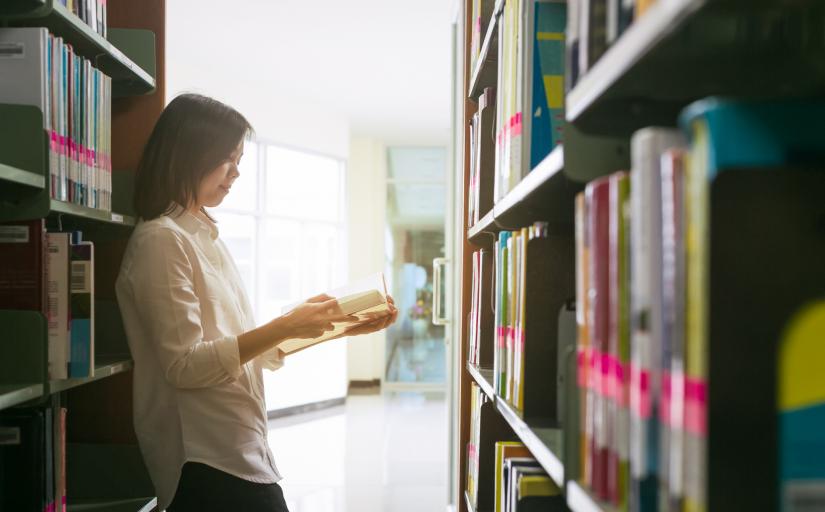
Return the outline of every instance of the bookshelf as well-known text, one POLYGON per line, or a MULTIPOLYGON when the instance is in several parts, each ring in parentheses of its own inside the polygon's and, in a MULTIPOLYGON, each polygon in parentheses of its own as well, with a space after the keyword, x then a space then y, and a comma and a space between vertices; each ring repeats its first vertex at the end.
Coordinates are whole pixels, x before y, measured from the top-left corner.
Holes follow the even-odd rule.
POLYGON ((118 97, 150 93, 155 89, 154 35, 151 31, 135 29, 109 29, 108 40, 96 32, 71 12, 57 0, 21 0, 6 2, 0 8, 0 19, 12 26, 31 26, 46 27, 53 33, 58 34, 71 44, 79 54, 94 60, 95 66, 113 79, 114 96, 118 97))
MULTIPOLYGON (((752 100, 824 97, 825 75, 820 64, 825 56, 825 44, 809 39, 825 24, 825 5, 815 1, 783 2, 735 0, 659 0, 628 25, 565 93, 563 141, 510 188, 474 225, 466 226, 476 163, 472 152, 479 145, 471 128, 483 87, 504 87, 495 80, 479 88, 479 77, 486 67, 500 67, 503 54, 486 51, 487 40, 498 42, 500 51, 507 2, 497 2, 475 65, 471 69, 472 1, 462 3, 456 89, 459 97, 455 152, 460 155, 456 181, 463 190, 463 203, 455 205, 461 236, 457 236, 457 273, 462 276, 457 317, 459 403, 455 411, 460 434, 452 450, 459 461, 453 500, 460 512, 471 510, 464 496, 471 411, 470 388, 475 383, 493 404, 493 415, 482 411, 481 436, 499 431, 501 440, 518 439, 565 494, 566 506, 574 512, 613 512, 624 509, 600 495, 583 483, 581 390, 577 383, 576 327, 558 322, 558 336, 537 340, 527 336, 522 350, 535 372, 546 372, 550 392, 559 395, 555 406, 544 405, 526 414, 498 392, 492 360, 501 336, 476 319, 476 252, 496 252, 499 235, 543 222, 556 235, 574 237, 577 195, 592 181, 638 165, 631 157, 631 140, 637 130, 654 125, 686 131, 686 107, 712 95, 752 100), (479 352, 480 365, 472 364, 471 341, 479 352), (542 345, 554 345, 558 353, 542 352, 542 345)), ((776 376, 770 339, 758 342, 760 354, 734 371, 725 367, 748 337, 759 338, 758 329, 736 329, 731 323, 747 317, 740 308, 723 306, 728 302, 748 301, 748 282, 771 282, 756 265, 735 264, 736 241, 760 248, 759 236, 741 228, 754 224, 775 226, 772 221, 751 219, 739 209, 765 209, 773 182, 786 202, 816 203, 801 183, 820 183, 824 179, 785 171, 796 186, 776 177, 725 176, 710 187, 708 243, 714 267, 703 300, 711 312, 708 382, 716 383, 708 393, 708 469, 699 478, 707 482, 708 510, 757 509, 760 503, 778 503, 778 477, 754 476, 749 488, 742 471, 726 474, 725 467, 757 468, 776 463, 777 451, 751 453, 736 436, 755 409, 744 384, 757 375, 776 376), (726 296, 726 290, 736 290, 737 299, 726 296)), ((815 264, 791 253, 774 255, 777 267, 799 265, 820 276, 815 264)), ((574 277, 576 264, 552 264, 544 271, 558 282, 574 277)), ((527 312, 532 307, 553 318, 558 310, 548 308, 547 295, 539 291, 526 301, 527 312)), ((824 250, 813 232, 794 234, 794 244, 810 244, 812 252, 824 250)), ((794 301, 777 290, 775 300, 760 295, 759 307, 769 309, 772 300, 782 309, 794 301)), ((769 403, 775 394, 769 377, 751 388, 769 403)), ((479 272, 482 289, 494 294, 498 274, 492 278, 479 272)), ((769 235, 775 247, 791 247, 778 227, 769 235)), ((804 164, 822 169, 821 143, 804 164)), ((774 421, 768 406, 760 405, 758 425, 774 421)), ((770 332, 776 332, 783 311, 769 314, 770 332)), ((816 298, 801 278, 791 288, 816 298)), ((824 216, 825 210, 820 200, 808 215, 824 216)), ((571 292, 570 297, 580 307, 583 297, 571 292)), ((480 475, 495 470, 481 462, 480 475)), ((763 437, 777 435, 774 430, 763 429, 763 437)), ((522 0, 521 5, 531 9, 536 2, 522 0)), ((757 443, 756 433, 743 436, 757 443)))
POLYGON ((4 332, 0 339, 0 413, 13 411, 17 407, 67 408, 66 423, 67 502, 69 511, 97 511, 150 512, 157 509, 157 501, 138 448, 132 424, 132 364, 115 298, 114 284, 131 230, 137 222, 131 204, 133 175, 145 142, 165 103, 164 43, 165 29, 165 0, 150 0, 137 5, 128 0, 108 0, 108 37, 102 37, 57 0, 11 0, 0 4, 0 27, 45 27, 71 45, 76 54, 91 61, 94 66, 112 79, 112 110, 111 155, 113 172, 112 211, 107 211, 51 198, 47 133, 43 130, 43 112, 37 107, 0 103, 0 223, 43 218, 48 229, 82 230, 84 239, 95 243, 95 365, 90 377, 52 380, 48 375, 48 341, 46 319, 39 311, 0 310, 4 332))

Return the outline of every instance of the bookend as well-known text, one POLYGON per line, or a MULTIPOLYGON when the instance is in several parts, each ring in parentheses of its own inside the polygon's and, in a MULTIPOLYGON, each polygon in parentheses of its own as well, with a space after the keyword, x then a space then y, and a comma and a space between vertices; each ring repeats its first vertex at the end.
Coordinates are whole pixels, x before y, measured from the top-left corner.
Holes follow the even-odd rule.
POLYGON ((486 369, 492 369, 494 364, 495 340, 495 318, 494 275, 495 269, 493 252, 489 249, 482 249, 481 264, 481 284, 482 292, 480 309, 479 352, 479 367, 486 369))
POLYGON ((563 232, 555 233, 551 231, 547 237, 538 237, 527 242, 525 303, 529 305, 525 312, 524 367, 523 386, 524 392, 522 416, 526 421, 535 420, 542 426, 559 426, 559 416, 557 392, 559 312, 575 294, 574 249, 574 238, 572 233, 563 232))
POLYGON ((794 314, 808 304, 825 296, 825 171, 818 169, 762 169, 758 170, 727 170, 720 172, 710 186, 710 217, 708 379, 707 510, 761 510, 778 507, 779 459, 778 441, 777 370, 780 338, 794 314))
POLYGON ((44 315, 36 311, 0 310, 0 324, 3 330, 3 341, 0 345, 0 386, 39 384, 46 382, 48 370, 48 363, 47 346, 48 342, 47 329, 47 322, 44 315))

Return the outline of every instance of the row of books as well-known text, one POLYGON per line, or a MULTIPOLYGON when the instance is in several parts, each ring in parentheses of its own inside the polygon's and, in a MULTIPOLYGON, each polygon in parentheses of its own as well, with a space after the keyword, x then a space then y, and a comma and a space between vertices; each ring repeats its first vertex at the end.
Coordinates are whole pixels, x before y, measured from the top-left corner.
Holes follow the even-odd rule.
MULTIPOLYGON (((780 490, 769 496, 782 499, 782 510, 795 510, 793 503, 825 503, 822 486, 804 486, 825 478, 825 379, 820 369, 807 369, 804 362, 778 371, 776 362, 788 349, 787 325, 814 300, 822 300, 824 287, 807 283, 820 274, 825 245, 808 224, 825 215, 821 192, 825 179, 825 139, 820 118, 825 110, 823 102, 755 103, 709 100, 688 107, 682 115, 683 130, 649 127, 634 134, 631 143, 632 170, 593 180, 576 199, 576 260, 578 344, 578 383, 580 392, 582 481, 598 496, 625 511, 707 511, 711 496, 719 503, 771 502, 771 498, 752 499, 760 486, 749 482, 779 482, 780 490), (786 405, 777 400, 785 380, 792 380, 797 389, 786 405), (754 431, 758 440, 779 445, 744 448, 738 445, 754 431), (761 270, 741 259, 762 257, 778 266, 761 270), (762 451, 782 454, 776 465, 762 451), (763 272, 780 272, 783 278, 767 279, 763 272), (716 438, 711 459, 708 442, 716 438), (794 427, 782 428, 791 415, 794 427)), ((821 356, 825 324, 824 302, 793 349, 796 360, 821 356)))
POLYGON ((568 0, 569 13, 567 28, 567 38, 566 59, 568 72, 567 77, 567 90, 573 89, 581 76, 585 74, 632 23, 646 13, 657 0, 568 0))
POLYGON ((535 459, 523 443, 510 441, 495 442, 495 501, 494 508, 495 512, 544 512, 563 511, 567 509, 561 490, 535 459))
POLYGON ((108 22, 108 13, 107 0, 58 0, 61 4, 74 14, 104 38, 108 38, 108 32, 107 28, 108 22))
POLYGON ((111 156, 112 79, 94 67, 91 61, 76 54, 70 44, 51 34, 44 28, 1 28, 0 33, 0 44, 8 58, 0 59, 0 102, 38 107, 43 112, 43 126, 48 138, 48 160, 50 193, 52 198, 94 208, 111 211, 111 156))
POLYGON ((522 443, 509 441, 495 442, 495 467, 482 467, 480 453, 486 448, 481 445, 481 432, 482 426, 481 415, 482 407, 489 403, 489 398, 476 383, 472 381, 470 395, 470 436, 467 447, 467 470, 466 493, 473 510, 479 510, 479 483, 482 471, 493 472, 491 481, 495 482, 494 497, 494 511, 499 512, 518 512, 566 510, 564 499, 560 490, 522 443))
POLYGON ((67 504, 66 491, 66 407, 46 406, 12 408, 0 412, 0 509, 11 511, 28 511, 65 512, 67 504))
POLYGON ((572 236, 563 231, 552 232, 547 222, 535 222, 531 226, 515 231, 501 231, 492 250, 481 249, 473 253, 473 280, 468 335, 468 361, 471 365, 487 368, 492 364, 494 392, 527 416, 559 419, 561 413, 555 379, 561 376, 557 365, 564 361, 568 343, 572 345, 572 332, 568 337, 570 341, 562 341, 561 326, 574 291, 573 272, 572 236), (529 382, 532 387, 530 393, 525 393, 529 382), (552 267, 556 272, 547 272, 552 267))
POLYGON ((505 3, 500 19, 498 72, 495 117, 495 178, 493 186, 494 201, 499 201, 529 172, 537 166, 562 140, 562 130, 564 122, 564 55, 566 15, 566 2, 553 0, 512 0, 505 3))
POLYGON ((46 317, 48 324, 48 378, 52 380, 94 376, 94 243, 82 240, 82 232, 47 232, 44 219, 33 220, 0 224, 0 309, 40 311, 46 317))

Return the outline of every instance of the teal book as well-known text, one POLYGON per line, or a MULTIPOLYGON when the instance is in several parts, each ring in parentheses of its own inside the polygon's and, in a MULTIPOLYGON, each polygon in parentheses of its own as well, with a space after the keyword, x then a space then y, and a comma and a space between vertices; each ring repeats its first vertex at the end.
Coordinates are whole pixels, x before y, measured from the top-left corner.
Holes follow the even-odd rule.
POLYGON ((530 148, 530 170, 534 169, 562 140, 564 117, 565 29, 567 22, 567 6, 565 2, 539 1, 534 3, 535 11, 533 42, 532 105, 531 104, 532 122, 530 148))
POLYGON ((94 375, 94 249, 92 242, 83 241, 71 245, 70 292, 70 345, 69 378, 75 378, 90 377, 94 375))

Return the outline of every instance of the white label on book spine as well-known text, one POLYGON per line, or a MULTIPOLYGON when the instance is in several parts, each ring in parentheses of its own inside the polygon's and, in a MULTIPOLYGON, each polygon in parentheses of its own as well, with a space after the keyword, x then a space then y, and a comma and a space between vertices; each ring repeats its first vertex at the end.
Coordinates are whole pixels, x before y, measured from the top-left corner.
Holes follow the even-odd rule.
POLYGON ((825 480, 819 480, 813 479, 809 480, 789 481, 784 483, 783 496, 784 500, 782 512, 817 512, 825 509, 825 480))
POLYGON ((25 59, 25 45, 22 43, 0 43, 0 58, 7 59, 25 59))
POLYGON ((5 445, 21 445, 21 431, 20 427, 0 427, 0 446, 5 445))
POLYGON ((114 213, 112 213, 111 216, 111 220, 114 222, 123 223, 124 219, 122 215, 114 213))
POLYGON ((87 261, 73 261, 71 264, 71 292, 76 293, 91 293, 91 262, 87 261))
POLYGON ((28 226, 0 226, 0 243, 29 243, 30 239, 29 230, 28 226))

